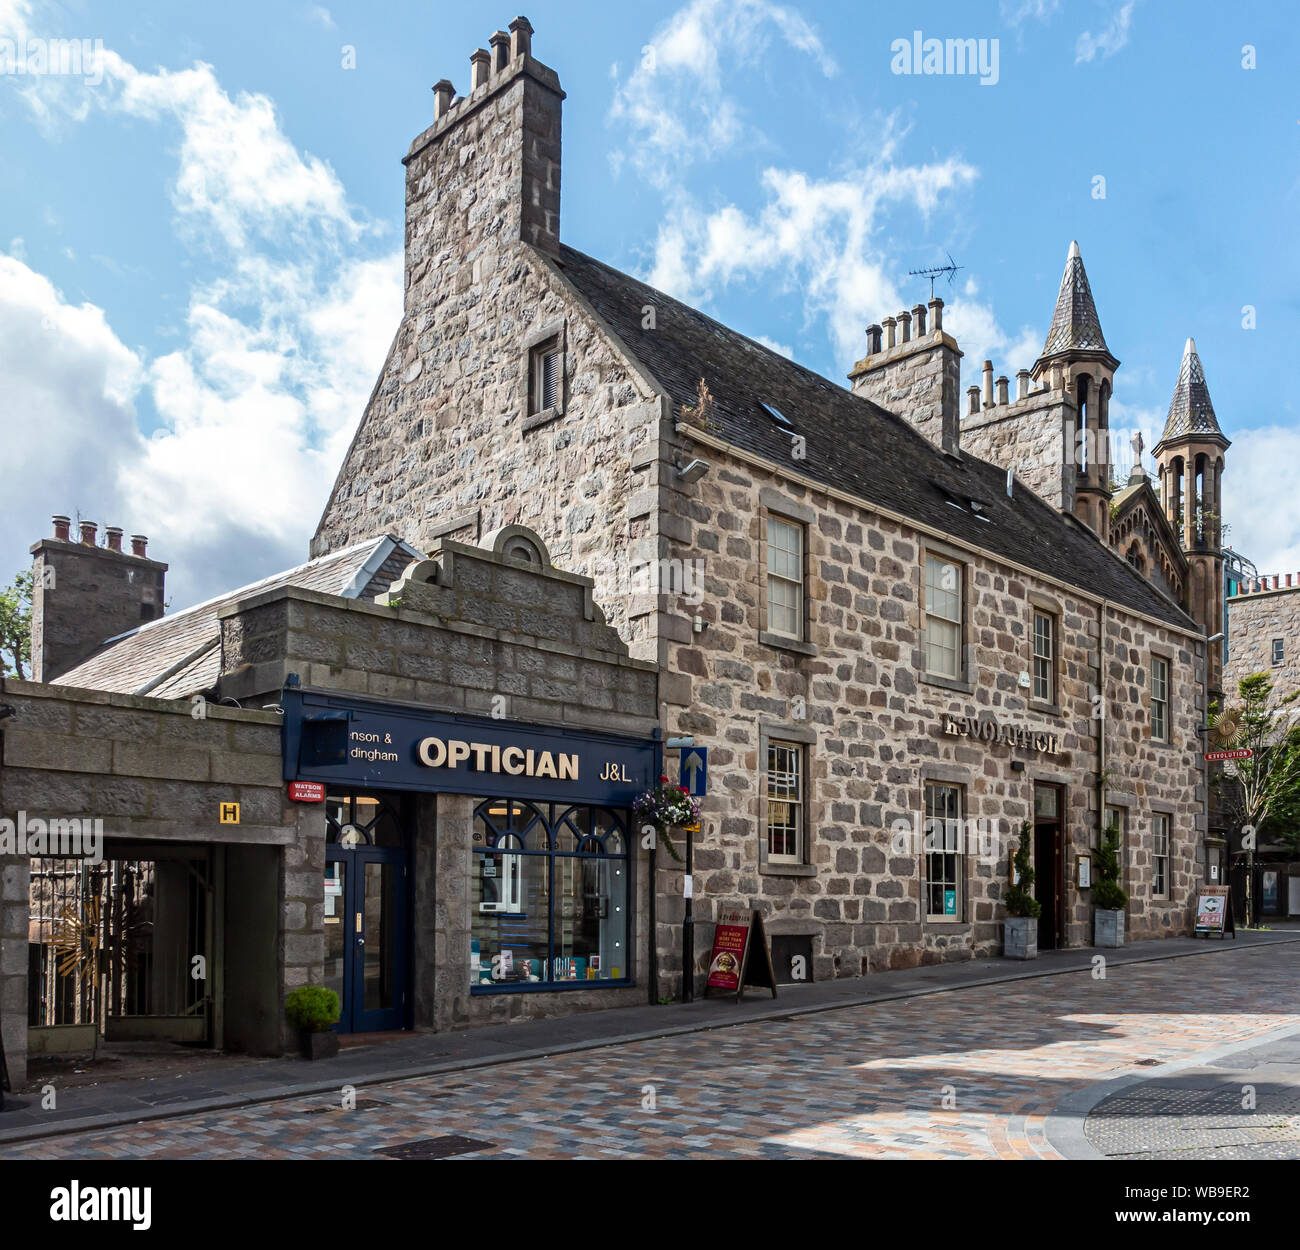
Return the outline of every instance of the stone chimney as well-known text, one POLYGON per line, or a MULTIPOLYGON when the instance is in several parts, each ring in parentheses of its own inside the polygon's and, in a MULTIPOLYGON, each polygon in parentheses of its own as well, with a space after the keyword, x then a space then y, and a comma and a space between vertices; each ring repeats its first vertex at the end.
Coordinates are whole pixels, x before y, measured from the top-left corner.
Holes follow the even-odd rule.
POLYGON ((477 270, 502 262, 499 253, 511 243, 523 242, 551 255, 558 255, 560 222, 561 111, 564 94, 555 71, 533 58, 533 28, 525 17, 516 17, 507 32, 496 30, 487 40, 490 50, 472 50, 468 94, 457 100, 451 80, 443 78, 434 87, 433 124, 414 141, 406 157, 406 314, 426 312, 430 301, 429 283, 439 281, 434 268, 450 256, 457 263, 471 257, 477 270))
POLYGON ((53 517, 54 535, 33 545, 32 680, 51 682, 93 654, 103 642, 162 616, 167 565, 145 557, 146 537, 131 535, 132 554, 121 551, 123 530, 114 526, 105 527, 107 546, 96 545, 97 523, 79 522, 80 540, 72 540, 70 518, 60 514, 53 517))
POLYGON ((905 419, 928 439, 952 456, 960 456, 960 362, 962 355, 954 339, 942 329, 943 300, 932 297, 927 306, 919 305, 867 328, 867 355, 855 365, 849 377, 853 391, 905 419))

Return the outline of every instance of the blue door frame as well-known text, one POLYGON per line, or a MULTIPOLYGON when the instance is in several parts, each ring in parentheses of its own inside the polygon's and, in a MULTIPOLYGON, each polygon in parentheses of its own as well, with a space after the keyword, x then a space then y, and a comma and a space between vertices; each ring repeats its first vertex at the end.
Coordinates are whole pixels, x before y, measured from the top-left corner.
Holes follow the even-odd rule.
MULTIPOLYGON (((408 857, 405 849, 366 846, 348 847, 331 844, 326 846, 326 862, 343 862, 346 873, 341 900, 345 947, 343 987, 340 1018, 335 1028, 340 1033, 387 1031, 409 1027, 408 959, 410 946, 408 857), (385 919, 391 930, 386 939, 375 928, 373 910, 367 907, 367 880, 374 881, 367 865, 391 865, 390 891, 385 919), (367 954, 371 955, 380 986, 388 992, 378 996, 388 1001, 366 1007, 367 954)), ((371 902, 383 902, 374 895, 371 902)))

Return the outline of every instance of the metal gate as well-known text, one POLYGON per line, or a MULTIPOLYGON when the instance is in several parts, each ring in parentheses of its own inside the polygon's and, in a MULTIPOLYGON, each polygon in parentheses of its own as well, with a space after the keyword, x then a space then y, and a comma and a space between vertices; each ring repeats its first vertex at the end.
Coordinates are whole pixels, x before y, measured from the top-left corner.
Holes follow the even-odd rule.
POLYGON ((211 875, 206 855, 184 855, 144 859, 108 859, 95 865, 79 859, 42 857, 31 859, 29 939, 29 1025, 32 1052, 84 1049, 104 1040, 163 1039, 196 1042, 210 1041, 211 1000, 207 964, 211 949, 212 899, 211 875))

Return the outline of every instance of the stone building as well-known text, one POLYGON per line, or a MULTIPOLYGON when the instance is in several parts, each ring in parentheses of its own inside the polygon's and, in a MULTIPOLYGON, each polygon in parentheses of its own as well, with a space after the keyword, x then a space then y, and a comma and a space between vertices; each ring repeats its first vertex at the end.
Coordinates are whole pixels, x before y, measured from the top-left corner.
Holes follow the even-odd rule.
POLYGON ((1240 679, 1258 672, 1268 673, 1280 698, 1300 689, 1300 573, 1289 573, 1229 582, 1227 601, 1228 637, 1224 687, 1232 695, 1240 679))
MULTIPOLYGON (((1102 337, 1076 248, 1032 392, 1022 376, 1017 414, 1034 414, 1042 461, 1008 479, 995 451, 992 367, 985 370, 986 417, 963 424, 957 404, 959 346, 943 329, 941 300, 868 331, 870 353, 847 391, 560 241, 561 103, 559 76, 532 56, 529 24, 520 18, 471 58, 470 90, 460 99, 447 79, 435 86, 434 122, 407 152, 406 307, 393 346, 326 506, 311 550, 321 556, 387 527, 417 549, 450 534, 467 543, 504 524, 532 526, 564 566, 593 578, 595 596, 634 654, 659 666, 663 730, 709 748, 710 787, 693 882, 697 915, 730 905, 760 907, 784 954, 806 951, 819 978, 995 950, 1009 855, 1027 822, 1039 859, 1045 945, 1089 942, 1092 910, 1080 874, 1103 821, 1122 825, 1130 930, 1136 937, 1186 931, 1189 892, 1203 871, 1206 802, 1199 730, 1205 716, 1206 634, 1180 597, 1117 554, 1109 542, 1111 483, 1100 453, 1076 463, 1071 422, 1104 432, 1115 360, 1102 337), (990 839, 978 854, 956 844, 971 821, 990 839)), ((680 897, 665 901, 659 943, 665 968, 679 944, 680 897)))

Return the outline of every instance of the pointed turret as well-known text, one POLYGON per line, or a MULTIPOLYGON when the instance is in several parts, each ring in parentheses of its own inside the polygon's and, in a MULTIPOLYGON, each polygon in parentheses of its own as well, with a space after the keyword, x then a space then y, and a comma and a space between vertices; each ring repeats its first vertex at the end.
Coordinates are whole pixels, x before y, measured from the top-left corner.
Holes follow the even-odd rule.
POLYGON ((1084 353, 1088 359, 1107 359, 1112 372, 1120 363, 1112 357, 1106 343, 1077 240, 1071 242, 1052 319, 1043 350, 1033 372, 1038 375, 1044 365, 1061 358, 1078 358, 1084 353))
POLYGON ((1186 341, 1178 378, 1160 441, 1161 445, 1189 435, 1214 436, 1223 437, 1208 390, 1203 368, 1193 339, 1189 337, 1186 341))

